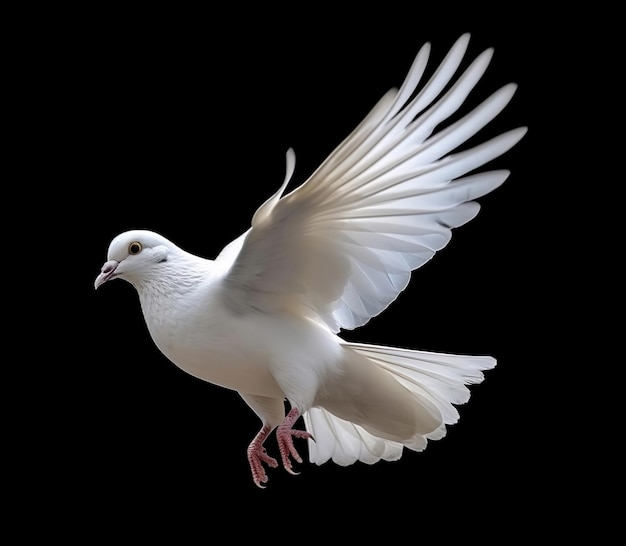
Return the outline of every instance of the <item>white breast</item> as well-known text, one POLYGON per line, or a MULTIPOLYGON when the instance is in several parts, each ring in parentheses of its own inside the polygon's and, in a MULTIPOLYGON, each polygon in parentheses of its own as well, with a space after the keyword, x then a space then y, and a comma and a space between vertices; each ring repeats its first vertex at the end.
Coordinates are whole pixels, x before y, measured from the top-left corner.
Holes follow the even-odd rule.
POLYGON ((245 393, 276 398, 289 398, 307 406, 311 404, 323 379, 337 370, 340 351, 339 338, 319 325, 302 317, 256 313, 237 314, 223 305, 218 297, 175 298, 170 294, 157 296, 149 291, 143 291, 140 298, 149 331, 158 348, 175 364, 189 374, 215 384, 245 393), (203 301, 202 306, 196 305, 196 301, 203 301))

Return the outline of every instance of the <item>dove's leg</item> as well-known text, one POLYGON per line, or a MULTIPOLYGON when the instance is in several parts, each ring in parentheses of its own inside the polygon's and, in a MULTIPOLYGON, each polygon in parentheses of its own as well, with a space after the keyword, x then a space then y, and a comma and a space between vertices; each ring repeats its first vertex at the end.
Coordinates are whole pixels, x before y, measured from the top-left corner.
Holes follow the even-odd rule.
POLYGON ((292 427, 301 414, 297 407, 292 408, 283 421, 278 427, 276 433, 280 454, 284 468, 291 474, 298 474, 293 471, 291 462, 289 458, 290 456, 299 463, 302 463, 302 459, 293 445, 293 437, 309 439, 313 439, 313 437, 308 431, 293 429, 292 427))
POLYGON ((274 428, 284 420, 285 414, 284 398, 273 398, 240 393, 241 396, 245 401, 255 412, 261 419, 263 424, 261 429, 250 444, 247 451, 247 455, 251 470, 254 482, 257 486, 263 488, 263 484, 267 482, 267 476, 264 468, 263 463, 267 464, 270 468, 275 468, 279 465, 276 460, 268 455, 263 445, 265 441, 274 428))
POLYGON ((269 424, 265 424, 250 444, 247 451, 247 455, 253 477, 254 483, 259 487, 263 488, 263 483, 266 483, 268 479, 262 463, 264 462, 274 469, 278 466, 278 462, 273 458, 268 455, 263 445, 265 440, 272 430, 272 428, 269 424))

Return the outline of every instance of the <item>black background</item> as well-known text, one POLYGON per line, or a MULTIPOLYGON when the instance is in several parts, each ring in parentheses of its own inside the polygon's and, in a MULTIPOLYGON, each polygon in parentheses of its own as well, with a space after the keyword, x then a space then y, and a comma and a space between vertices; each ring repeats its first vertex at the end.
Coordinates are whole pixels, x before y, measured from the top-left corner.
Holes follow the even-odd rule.
MULTIPOLYGON (((551 508, 566 492, 561 445, 564 440, 552 380, 562 363, 555 359, 553 312, 562 291, 551 264, 558 261, 558 232, 545 233, 551 182, 545 168, 550 144, 558 133, 555 111, 549 109, 566 49, 573 56, 581 38, 577 30, 508 6, 492 12, 441 10, 405 12, 381 6, 347 17, 312 7, 273 13, 241 7, 241 13, 80 13, 80 22, 50 25, 34 40, 22 85, 28 145, 36 149, 18 182, 27 186, 30 174, 44 177, 36 198, 47 210, 43 232, 49 272, 45 321, 54 331, 48 358, 25 377, 31 393, 46 391, 46 403, 31 424, 33 495, 47 505, 62 496, 66 515, 52 526, 69 532, 78 517, 94 537, 116 532, 126 522, 139 533, 175 524, 180 531, 204 528, 204 541, 220 531, 282 534, 282 540, 312 535, 321 540, 330 524, 341 534, 371 527, 397 537, 417 537, 434 526, 444 537, 460 531, 476 538, 531 534, 546 521, 559 528, 551 508), (466 63, 488 47, 495 47, 493 62, 464 111, 506 83, 517 82, 520 88, 507 109, 479 135, 483 139, 525 124, 530 131, 517 146, 490 166, 513 171, 503 186, 483 199, 479 217, 456 231, 450 244, 414 275, 411 285, 389 309, 364 327, 343 336, 356 341, 459 353, 495 355, 499 362, 460 410, 461 420, 422 453, 406 451, 400 462, 348 466, 299 464, 300 476, 270 469, 268 489, 261 491, 252 484, 245 449, 261 423, 236 393, 193 379, 164 358, 149 338, 133 288, 120 281, 92 289, 110 240, 121 231, 144 227, 161 233, 188 251, 210 258, 247 227, 255 210, 283 181, 285 149, 293 147, 298 158, 294 180, 300 183, 358 123, 387 89, 400 85, 422 43, 433 43, 431 70, 463 32, 473 33, 466 63), (493 517, 504 526, 498 532, 491 528, 493 517)), ((276 455, 273 436, 266 445, 276 455)))

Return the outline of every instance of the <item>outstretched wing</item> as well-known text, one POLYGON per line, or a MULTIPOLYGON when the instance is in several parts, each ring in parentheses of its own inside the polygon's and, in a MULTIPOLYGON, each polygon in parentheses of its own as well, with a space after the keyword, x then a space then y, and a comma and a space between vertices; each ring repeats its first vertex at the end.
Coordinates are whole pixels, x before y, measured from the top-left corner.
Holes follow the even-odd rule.
POLYGON ((354 131, 337 148, 301 186, 282 197, 296 161, 292 150, 287 153, 287 176, 279 191, 259 208, 252 219, 252 227, 218 256, 224 275, 226 302, 239 313, 250 309, 306 311, 326 322, 333 330, 358 328, 387 307, 407 285, 412 271, 421 266, 449 242, 452 230, 476 216, 479 206, 474 200, 498 187, 508 177, 508 171, 474 172, 480 167, 510 149, 522 138, 526 128, 515 129, 462 152, 457 149, 501 112, 516 91, 514 83, 504 86, 459 120, 436 132, 436 127, 456 112, 487 69, 493 50, 483 52, 455 79, 470 38, 467 34, 460 37, 430 79, 420 87, 430 51, 428 43, 419 52, 401 89, 389 91, 354 131))

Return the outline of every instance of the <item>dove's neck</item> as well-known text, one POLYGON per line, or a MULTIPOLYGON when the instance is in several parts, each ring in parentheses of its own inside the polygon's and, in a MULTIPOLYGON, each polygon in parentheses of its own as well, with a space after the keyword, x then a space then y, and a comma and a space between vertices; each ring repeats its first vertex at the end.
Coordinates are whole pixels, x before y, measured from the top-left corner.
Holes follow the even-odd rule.
POLYGON ((215 278, 212 261, 189 255, 183 254, 168 258, 166 262, 162 263, 140 282, 135 284, 139 297, 146 324, 153 340, 162 352, 173 361, 180 363, 185 357, 188 345, 200 323, 203 335, 206 331, 206 315, 216 320, 220 318, 219 313, 211 313, 213 299, 210 295, 214 292, 215 278))
POLYGON ((146 317, 163 316, 166 310, 182 306, 193 299, 193 294, 207 284, 211 276, 213 262, 187 253, 183 253, 173 256, 169 256, 166 262, 155 264, 155 268, 148 274, 139 279, 132 282, 138 292, 143 310, 146 317))

